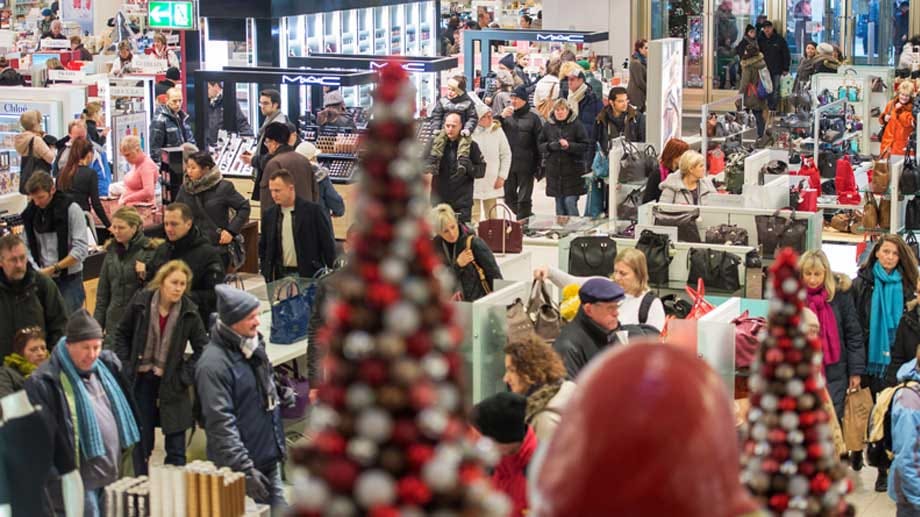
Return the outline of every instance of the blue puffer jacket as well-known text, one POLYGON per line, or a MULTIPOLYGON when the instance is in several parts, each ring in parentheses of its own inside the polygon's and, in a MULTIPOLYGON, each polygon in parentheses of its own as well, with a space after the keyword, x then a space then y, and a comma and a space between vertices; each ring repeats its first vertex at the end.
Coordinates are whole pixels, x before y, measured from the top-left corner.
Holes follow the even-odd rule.
POLYGON ((172 112, 167 106, 163 105, 158 107, 150 126, 150 156, 153 161, 159 164, 162 158, 161 148, 173 148, 178 147, 187 142, 192 144, 196 143, 188 121, 190 116, 181 110, 177 113, 172 112))
MULTIPOLYGON (((920 507, 920 461, 916 452, 920 443, 920 394, 911 389, 899 389, 891 403, 891 427, 893 450, 895 456, 889 471, 888 494, 890 498, 900 504, 906 504, 914 508, 920 507)), ((917 358, 902 365, 897 374, 898 382, 913 381, 920 382, 920 373, 917 369, 917 358)))

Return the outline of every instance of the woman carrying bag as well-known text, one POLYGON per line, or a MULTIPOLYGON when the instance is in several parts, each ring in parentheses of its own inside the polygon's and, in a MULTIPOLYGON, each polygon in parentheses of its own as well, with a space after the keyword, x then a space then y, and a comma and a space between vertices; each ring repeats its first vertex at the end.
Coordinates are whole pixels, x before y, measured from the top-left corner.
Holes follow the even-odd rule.
POLYGON ((587 187, 583 175, 588 166, 583 162, 590 145, 585 127, 578 121, 567 100, 559 99, 554 104, 552 112, 540 135, 539 149, 545 163, 546 183, 546 195, 555 199, 556 215, 578 216, 578 201, 580 196, 587 193, 587 187))
POLYGON ((463 301, 472 302, 494 291, 494 281, 503 277, 492 252, 486 243, 458 222, 456 214, 448 204, 439 204, 431 210, 432 225, 437 235, 433 239, 434 251, 441 255, 443 263, 452 271, 457 282, 456 286, 463 301))
POLYGON ((174 260, 162 265, 146 290, 138 291, 129 304, 115 334, 115 351, 123 365, 123 372, 133 390, 140 416, 141 442, 135 450, 135 462, 141 470, 136 475, 147 475, 147 462, 154 447, 154 428, 159 425, 165 438, 166 464, 180 466, 186 463, 185 431, 194 425, 191 389, 194 383, 195 365, 209 339, 195 303, 187 295, 192 279, 191 269, 182 261, 174 260), (185 352, 187 344, 191 344, 192 354, 186 359, 185 352))
POLYGON ((236 246, 233 242, 241 232, 243 227, 249 219, 251 209, 249 200, 242 196, 230 182, 224 179, 209 153, 202 151, 191 154, 186 161, 186 174, 176 200, 189 206, 193 213, 195 222, 199 227, 203 235, 215 246, 219 248, 225 269, 231 264, 231 245, 236 246))

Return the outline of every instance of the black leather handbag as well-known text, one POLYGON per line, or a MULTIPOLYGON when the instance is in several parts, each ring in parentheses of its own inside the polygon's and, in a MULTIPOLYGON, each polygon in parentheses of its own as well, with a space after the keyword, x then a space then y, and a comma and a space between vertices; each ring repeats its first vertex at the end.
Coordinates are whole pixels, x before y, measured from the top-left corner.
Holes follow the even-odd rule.
POLYGON ((747 246, 749 241, 749 236, 747 230, 736 225, 725 224, 711 227, 706 230, 705 235, 705 242, 711 244, 727 244, 732 245, 747 246))
POLYGON ((786 208, 777 210, 771 215, 756 215, 755 220, 759 242, 762 247, 764 256, 768 258, 773 258, 776 250, 789 246, 799 253, 805 252, 807 225, 807 220, 794 220, 795 209, 786 208), (782 210, 791 210, 792 214, 789 218, 779 215, 782 210))
POLYGON ((636 221, 638 218, 638 208, 642 203, 642 199, 644 195, 645 187, 632 190, 620 203, 617 208, 617 218, 623 220, 629 220, 636 221))
POLYGON ((572 240, 569 251, 568 273, 577 276, 610 276, 614 268, 614 262, 617 252, 617 246, 616 241, 606 235, 579 236, 572 240))
POLYGON ((658 172, 658 167, 657 158, 653 148, 649 146, 642 150, 638 149, 633 143, 623 141, 624 153, 620 161, 620 169, 618 177, 618 183, 644 183, 650 175, 658 172))
POLYGON ((678 240, 684 242, 692 242, 697 243, 702 242, 696 222, 700 214, 699 209, 677 212, 665 212, 656 207, 653 210, 654 221, 656 226, 666 226, 677 227, 678 231, 678 240))
POLYGON ((906 244, 912 251, 916 260, 920 261, 920 244, 917 239, 915 233, 911 231, 912 232, 905 232, 903 237, 906 244))
POLYGON ((818 159, 817 164, 821 178, 832 179, 836 177, 836 162, 844 155, 841 153, 836 153, 829 151, 821 151, 818 155, 818 159))
POLYGON ((899 181, 899 192, 903 195, 909 195, 917 193, 920 188, 920 170, 919 172, 914 158, 910 156, 906 156, 904 162, 899 181))
POLYGON ((907 202, 904 225, 905 225, 905 229, 912 230, 920 230, 920 195, 907 202))
POLYGON ((669 267, 671 262, 670 249, 670 240, 668 235, 655 233, 650 230, 643 230, 641 233, 635 248, 644 253, 648 270, 650 285, 659 286, 667 285, 669 278, 669 267))
POLYGON ((741 258, 731 253, 707 248, 692 248, 688 256, 688 265, 689 275, 687 281, 688 285, 697 285, 698 280, 702 279, 707 289, 716 289, 731 292, 740 290, 739 267, 741 263, 741 258))

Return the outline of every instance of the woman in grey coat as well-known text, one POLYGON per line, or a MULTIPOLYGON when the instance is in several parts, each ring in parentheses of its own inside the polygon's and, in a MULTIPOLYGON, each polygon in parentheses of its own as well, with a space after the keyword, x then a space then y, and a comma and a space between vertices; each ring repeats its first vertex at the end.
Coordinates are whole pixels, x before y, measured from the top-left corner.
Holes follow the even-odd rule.
POLYGON ((634 52, 629 61, 629 81, 627 85, 627 95, 630 104, 634 106, 642 113, 646 112, 647 80, 647 59, 649 51, 648 41, 644 39, 638 39, 634 45, 634 52))
POLYGON ((681 157, 679 163, 679 170, 668 175, 660 185, 661 195, 659 201, 665 203, 687 205, 701 205, 706 197, 717 192, 710 178, 705 177, 705 160, 701 154, 695 151, 687 151, 681 157))
POLYGON ((112 216, 112 225, 110 229, 113 236, 105 245, 107 251, 99 276, 94 317, 106 331, 104 347, 111 350, 113 343, 114 331, 121 319, 124 310, 135 293, 143 287, 143 282, 138 276, 136 269, 137 262, 145 263, 151 260, 155 250, 162 240, 147 238, 143 232, 143 220, 134 207, 126 206, 116 211, 112 216))

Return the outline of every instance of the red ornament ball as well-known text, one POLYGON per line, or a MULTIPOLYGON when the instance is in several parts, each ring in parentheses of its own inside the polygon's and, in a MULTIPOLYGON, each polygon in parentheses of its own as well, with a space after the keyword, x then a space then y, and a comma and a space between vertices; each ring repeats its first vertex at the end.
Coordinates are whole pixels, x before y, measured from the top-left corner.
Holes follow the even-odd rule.
POLYGON ((777 348, 772 348, 766 351, 765 358, 766 362, 770 364, 778 364, 783 362, 784 356, 783 352, 777 348))
POLYGON ((391 437, 394 443, 404 446, 408 445, 416 441, 419 436, 419 431, 413 420, 405 418, 403 418, 396 421, 394 425, 391 437))
POLYGON ((368 514, 369 517, 399 517, 400 514, 398 509, 392 506, 376 506, 371 508, 368 514))
POLYGON ((359 368, 359 378, 372 386, 376 387, 384 383, 387 379, 387 365, 384 361, 377 359, 368 359, 361 362, 359 368))
POLYGON ((770 508, 774 510, 782 512, 788 507, 789 500, 789 496, 786 494, 776 494, 771 496, 768 503, 770 508))
POLYGON ((344 453, 346 446, 346 442, 344 438, 336 432, 327 430, 319 433, 313 438, 313 446, 320 452, 332 456, 344 453))
POLYGON ((409 463, 413 469, 419 470, 429 461, 430 461, 434 454, 433 448, 431 446, 423 444, 413 444, 408 448, 407 455, 409 463))
POLYGON ((334 490, 338 492, 350 492, 358 475, 359 469, 355 464, 346 459, 339 457, 330 460, 323 470, 323 477, 334 490))
POLYGON ((401 479, 398 484, 397 493, 400 501, 406 504, 421 506, 427 504, 431 498, 431 492, 427 485, 419 478, 414 476, 408 476, 401 479))
POLYGON ((822 473, 818 473, 811 481, 810 487, 813 492, 820 493, 825 493, 829 489, 831 485, 831 481, 826 474, 822 473))

